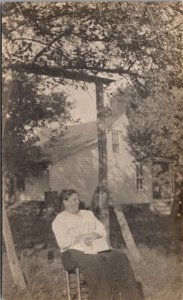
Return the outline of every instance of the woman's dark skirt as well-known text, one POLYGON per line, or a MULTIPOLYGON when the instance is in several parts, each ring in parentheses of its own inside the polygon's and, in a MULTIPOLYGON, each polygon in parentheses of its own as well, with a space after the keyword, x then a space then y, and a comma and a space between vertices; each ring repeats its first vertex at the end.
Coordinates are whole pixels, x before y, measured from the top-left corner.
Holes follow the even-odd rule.
POLYGON ((137 283, 131 266, 129 260, 125 254, 118 250, 112 250, 92 255, 86 254, 82 252, 77 250, 71 249, 61 254, 62 262, 64 267, 67 271, 71 271, 77 267, 79 268, 88 286, 91 295, 93 299, 108 300, 114 299, 117 300, 140 300, 144 299, 140 283, 137 283))

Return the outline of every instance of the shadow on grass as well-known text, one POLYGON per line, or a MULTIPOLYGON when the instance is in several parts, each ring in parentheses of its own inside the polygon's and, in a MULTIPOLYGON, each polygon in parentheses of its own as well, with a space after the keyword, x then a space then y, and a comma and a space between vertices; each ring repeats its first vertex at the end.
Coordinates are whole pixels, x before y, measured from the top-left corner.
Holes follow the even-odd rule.
MULTIPOLYGON (((146 246, 152 249, 155 248, 167 254, 172 252, 176 253, 179 251, 178 242, 177 220, 169 215, 158 215, 154 213, 149 209, 147 205, 131 206, 129 205, 122 208, 124 212, 126 218, 136 244, 146 246)), ((125 247, 125 242, 122 235, 120 226, 117 219, 112 207, 110 207, 110 223, 111 231, 110 235, 112 247, 116 248, 125 247)))

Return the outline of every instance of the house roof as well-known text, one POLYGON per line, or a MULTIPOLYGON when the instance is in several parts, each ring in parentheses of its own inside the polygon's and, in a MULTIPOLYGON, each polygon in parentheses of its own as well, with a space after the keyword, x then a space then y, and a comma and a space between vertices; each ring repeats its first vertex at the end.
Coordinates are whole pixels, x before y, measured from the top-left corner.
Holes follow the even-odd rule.
MULTIPOLYGON (((55 162, 60 160, 67 156, 68 156, 94 143, 97 143, 97 123, 98 122, 94 121, 92 122, 84 123, 80 123, 76 125, 70 125, 64 134, 64 135, 59 138, 57 142, 54 143, 54 145, 48 145, 48 144, 44 146, 44 151, 49 155, 52 162, 55 162)), ((105 119, 106 130, 109 130, 114 123, 120 118, 118 117, 110 117, 105 119)))

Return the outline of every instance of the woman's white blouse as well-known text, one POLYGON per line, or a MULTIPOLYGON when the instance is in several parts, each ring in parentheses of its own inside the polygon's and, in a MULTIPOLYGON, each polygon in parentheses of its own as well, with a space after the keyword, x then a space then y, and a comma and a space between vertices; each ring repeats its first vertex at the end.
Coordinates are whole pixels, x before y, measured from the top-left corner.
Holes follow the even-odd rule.
POLYGON ((63 252, 69 249, 74 249, 82 251, 86 251, 80 243, 76 244, 74 244, 75 237, 76 237, 82 234, 87 234, 93 232, 94 232, 100 235, 101 237, 106 238, 106 233, 105 229, 103 225, 94 215, 91 211, 83 210, 81 210, 77 213, 72 214, 65 211, 64 211, 57 215, 52 224, 52 229, 54 233, 59 247, 60 247, 61 251, 62 252, 63 252))

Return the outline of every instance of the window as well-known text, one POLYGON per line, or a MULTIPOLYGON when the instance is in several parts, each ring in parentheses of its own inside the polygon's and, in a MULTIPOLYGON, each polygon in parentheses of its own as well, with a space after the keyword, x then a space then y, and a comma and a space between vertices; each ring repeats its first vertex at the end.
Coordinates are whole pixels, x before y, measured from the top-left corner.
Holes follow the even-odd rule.
POLYGON ((25 191, 25 179, 21 177, 17 177, 17 189, 20 191, 25 191))
POLYGON ((143 178, 144 180, 143 175, 143 167, 140 163, 139 165, 136 165, 136 182, 137 190, 142 190, 143 188, 143 178))
POLYGON ((112 142, 113 152, 118 153, 119 151, 119 132, 112 132, 112 142))

